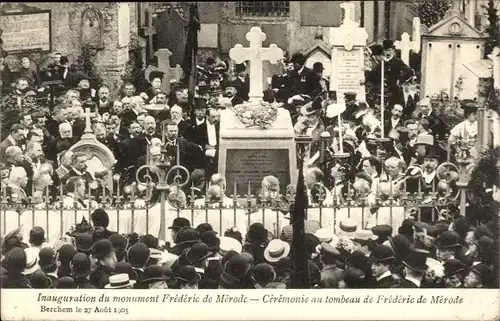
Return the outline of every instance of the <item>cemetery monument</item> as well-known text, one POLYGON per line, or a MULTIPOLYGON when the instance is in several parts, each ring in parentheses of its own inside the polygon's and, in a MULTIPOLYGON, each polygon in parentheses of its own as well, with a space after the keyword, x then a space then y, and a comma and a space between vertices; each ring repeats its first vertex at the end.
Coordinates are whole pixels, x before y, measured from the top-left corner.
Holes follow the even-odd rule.
POLYGON ((262 79, 263 75, 262 60, 268 60, 272 63, 276 63, 283 58, 283 51, 272 43, 269 48, 261 48, 266 36, 259 27, 253 27, 246 36, 250 43, 250 48, 245 48, 238 43, 229 53, 231 58, 237 63, 250 60, 250 100, 229 110, 223 110, 221 114, 219 162, 218 172, 224 174, 227 180, 227 186, 233 187, 236 182, 236 190, 238 195, 242 196, 249 193, 256 194, 260 188, 262 178, 267 175, 275 175, 280 181, 281 192, 284 193, 286 186, 296 181, 296 157, 294 137, 295 136, 290 115, 288 111, 275 105, 262 102, 262 79))

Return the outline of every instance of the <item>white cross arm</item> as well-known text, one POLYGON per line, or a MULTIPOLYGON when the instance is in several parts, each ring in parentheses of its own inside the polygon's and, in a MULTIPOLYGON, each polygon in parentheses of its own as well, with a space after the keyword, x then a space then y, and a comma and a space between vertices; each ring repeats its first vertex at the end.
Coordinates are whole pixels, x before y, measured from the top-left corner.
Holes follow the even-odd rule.
POLYGON ((240 44, 236 44, 229 52, 229 57, 237 63, 239 64, 245 61, 251 59, 248 57, 250 57, 252 50, 249 49, 251 48, 245 48, 240 44))
POLYGON ((262 48, 261 51, 262 59, 270 61, 270 63, 275 64, 279 62, 280 60, 284 58, 284 54, 282 49, 280 48, 275 44, 271 44, 268 48, 262 48))

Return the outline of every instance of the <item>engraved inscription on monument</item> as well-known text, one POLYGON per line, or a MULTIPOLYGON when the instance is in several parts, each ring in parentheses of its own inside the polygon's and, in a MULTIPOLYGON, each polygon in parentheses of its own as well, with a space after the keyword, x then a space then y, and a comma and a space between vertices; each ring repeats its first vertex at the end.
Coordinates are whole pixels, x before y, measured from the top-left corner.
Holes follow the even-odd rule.
POLYGON ((338 47, 335 48, 336 52, 336 59, 334 60, 337 77, 337 93, 338 97, 343 97, 338 93, 342 94, 350 91, 359 92, 361 87, 360 83, 360 79, 363 77, 360 59, 361 59, 360 48, 354 48, 348 52, 345 48, 338 47))
POLYGON ((51 50, 51 31, 50 23, 51 15, 50 11, 43 11, 35 13, 15 13, 3 14, 0 20, 0 27, 3 31, 2 38, 4 42, 3 46, 4 50, 11 54, 22 52, 46 52, 51 50))
POLYGON ((257 194, 261 188, 261 183, 263 176, 272 175, 277 177, 280 183, 280 192, 284 193, 286 187, 290 182, 288 149, 228 149, 227 153, 226 174, 228 194, 233 194, 234 190, 234 182, 236 182, 237 190, 237 194, 242 196, 248 193, 248 181, 250 182, 252 194, 257 194))

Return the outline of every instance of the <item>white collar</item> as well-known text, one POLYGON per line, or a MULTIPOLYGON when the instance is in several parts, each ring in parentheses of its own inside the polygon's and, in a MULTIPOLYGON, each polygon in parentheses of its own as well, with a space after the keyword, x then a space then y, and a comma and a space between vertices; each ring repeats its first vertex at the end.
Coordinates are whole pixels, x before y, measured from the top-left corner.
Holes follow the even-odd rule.
POLYGON ((83 175, 83 173, 79 171, 73 167, 72 166, 73 171, 77 174, 79 175, 83 175))
POLYGON ((411 282, 416 285, 416 286, 420 288, 421 282, 421 280, 415 278, 410 275, 406 275, 405 278, 407 280, 411 282))
POLYGON ((302 66, 302 67, 298 72, 299 75, 304 71, 305 65, 302 66))
POLYGON ((198 124, 198 126, 203 124, 204 122, 205 124, 205 119, 202 119, 201 121, 197 118, 195 118, 196 124, 197 126, 198 124))
POLYGON ((383 274, 376 278, 376 281, 379 281, 383 279, 392 275, 391 271, 387 270, 389 271, 384 272, 383 274))
POLYGON ((198 273, 204 274, 205 270, 201 268, 197 267, 195 267, 195 271, 198 273))
POLYGON ((430 173, 424 172, 423 175, 424 179, 427 184, 431 183, 433 179, 434 179, 436 175, 436 171, 434 169, 434 171, 430 173))

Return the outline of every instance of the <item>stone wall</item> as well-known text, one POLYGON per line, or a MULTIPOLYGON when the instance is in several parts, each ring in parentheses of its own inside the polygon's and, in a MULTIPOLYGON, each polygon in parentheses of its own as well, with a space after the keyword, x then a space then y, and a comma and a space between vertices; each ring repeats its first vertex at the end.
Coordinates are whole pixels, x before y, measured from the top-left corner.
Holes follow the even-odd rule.
POLYGON ((137 3, 128 3, 128 19, 120 19, 118 12, 119 3, 111 2, 104 2, 84 3, 80 2, 66 3, 18 3, 13 6, 26 6, 43 10, 51 10, 52 52, 46 53, 17 54, 8 56, 8 63, 15 71, 20 65, 20 59, 26 55, 40 67, 44 67, 52 62, 52 53, 57 52, 67 55, 71 65, 82 52, 82 14, 90 5, 102 14, 103 20, 103 38, 104 48, 95 51, 92 60, 96 67, 96 71, 113 92, 117 91, 121 83, 121 75, 129 58, 128 40, 125 45, 118 44, 118 36, 121 28, 120 23, 128 22, 130 33, 137 33, 137 3))

